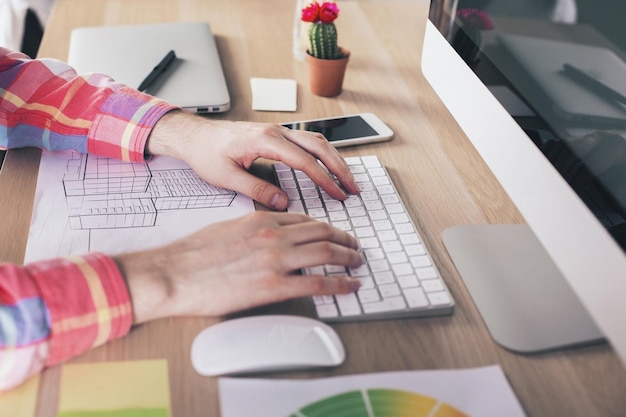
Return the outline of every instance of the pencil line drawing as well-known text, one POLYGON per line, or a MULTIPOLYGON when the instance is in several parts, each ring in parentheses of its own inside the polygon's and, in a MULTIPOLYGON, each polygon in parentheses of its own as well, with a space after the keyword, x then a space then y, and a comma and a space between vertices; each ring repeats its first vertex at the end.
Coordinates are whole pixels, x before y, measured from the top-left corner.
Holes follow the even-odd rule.
POLYGON ((184 210, 202 208, 230 207, 237 194, 233 191, 210 185, 197 176, 192 169, 173 169, 153 170, 146 164, 125 162, 109 158, 83 154, 73 153, 68 161, 63 179, 63 186, 68 210, 69 224, 72 230, 112 229, 155 226, 158 212, 168 210, 184 210))

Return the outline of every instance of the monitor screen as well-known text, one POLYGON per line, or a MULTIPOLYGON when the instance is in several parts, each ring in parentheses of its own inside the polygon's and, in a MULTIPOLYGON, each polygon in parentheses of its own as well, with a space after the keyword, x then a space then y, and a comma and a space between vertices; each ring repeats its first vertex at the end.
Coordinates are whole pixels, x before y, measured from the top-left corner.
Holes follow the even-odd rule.
MULTIPOLYGON (((530 241, 509 230, 480 236, 487 240, 505 239, 511 246, 512 256, 490 252, 496 244, 480 253, 463 253, 457 237, 444 242, 494 338, 510 349, 527 352, 556 348, 607 339, 626 363, 626 330, 621 323, 626 314, 626 303, 620 302, 626 292, 626 35, 621 20, 626 14, 626 5, 604 0, 431 0, 422 57, 423 73, 523 215, 532 236, 530 241), (555 340, 525 343, 536 332, 550 334, 551 329, 536 329, 536 322, 545 320, 537 310, 518 324, 514 311, 497 313, 512 318, 495 319, 485 312, 493 307, 491 299, 510 289, 513 306, 533 305, 542 292, 526 288, 518 292, 517 282, 510 288, 499 287, 503 280, 521 280, 519 274, 503 274, 501 269, 490 281, 477 283, 470 275, 481 275, 496 259, 503 259, 496 268, 517 268, 515 257, 525 264, 523 247, 536 238, 535 244, 551 265, 541 272, 531 271, 531 275, 559 275, 560 282, 554 285, 534 280, 532 286, 552 289, 552 308, 560 309, 575 299, 583 316, 588 316, 590 324, 587 330, 573 329, 577 336, 561 335, 555 340), (510 326, 525 326, 527 334, 511 336, 510 326), (476 257, 485 257, 480 266, 470 265, 476 257), (561 289, 571 291, 571 297, 559 298, 561 289)), ((556 320, 551 326, 557 327, 562 324, 556 320)))

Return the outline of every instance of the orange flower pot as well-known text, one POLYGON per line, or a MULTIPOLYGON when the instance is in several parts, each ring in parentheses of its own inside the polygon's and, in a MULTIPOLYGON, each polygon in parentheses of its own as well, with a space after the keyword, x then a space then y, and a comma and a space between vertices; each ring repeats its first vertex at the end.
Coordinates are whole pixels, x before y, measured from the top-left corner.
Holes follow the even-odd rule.
POLYGON ((306 56, 306 61, 308 65, 310 89, 313 94, 325 97, 333 97, 339 95, 342 90, 343 82, 346 69, 350 55, 350 51, 340 48, 343 57, 338 59, 322 59, 316 58, 307 53, 306 56))

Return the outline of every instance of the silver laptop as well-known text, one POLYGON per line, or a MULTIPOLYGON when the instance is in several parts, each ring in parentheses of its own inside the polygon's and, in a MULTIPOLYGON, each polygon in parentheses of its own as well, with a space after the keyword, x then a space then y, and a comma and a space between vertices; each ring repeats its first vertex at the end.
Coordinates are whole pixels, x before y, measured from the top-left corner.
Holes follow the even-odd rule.
POLYGON ((214 113, 227 111, 230 107, 230 98, 215 40, 208 23, 202 22, 186 22, 184 23, 170 23, 76 28, 71 35, 68 62, 80 73, 97 72, 107 74, 115 80, 136 88, 161 61, 171 49, 175 52, 176 57, 162 74, 145 91, 183 109, 198 113, 214 113))

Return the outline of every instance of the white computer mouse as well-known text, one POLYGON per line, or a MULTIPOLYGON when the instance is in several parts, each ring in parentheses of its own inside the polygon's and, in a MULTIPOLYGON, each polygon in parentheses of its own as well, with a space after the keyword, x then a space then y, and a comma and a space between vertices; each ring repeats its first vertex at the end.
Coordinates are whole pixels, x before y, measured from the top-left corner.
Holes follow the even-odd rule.
POLYGON ((317 367, 327 367, 339 365, 345 360, 345 351, 342 343, 335 331, 325 323, 307 317, 284 315, 260 315, 227 320, 211 326, 201 331, 195 338, 191 347, 191 359, 194 369, 203 376, 213 376, 286 370, 293 370, 317 367))

